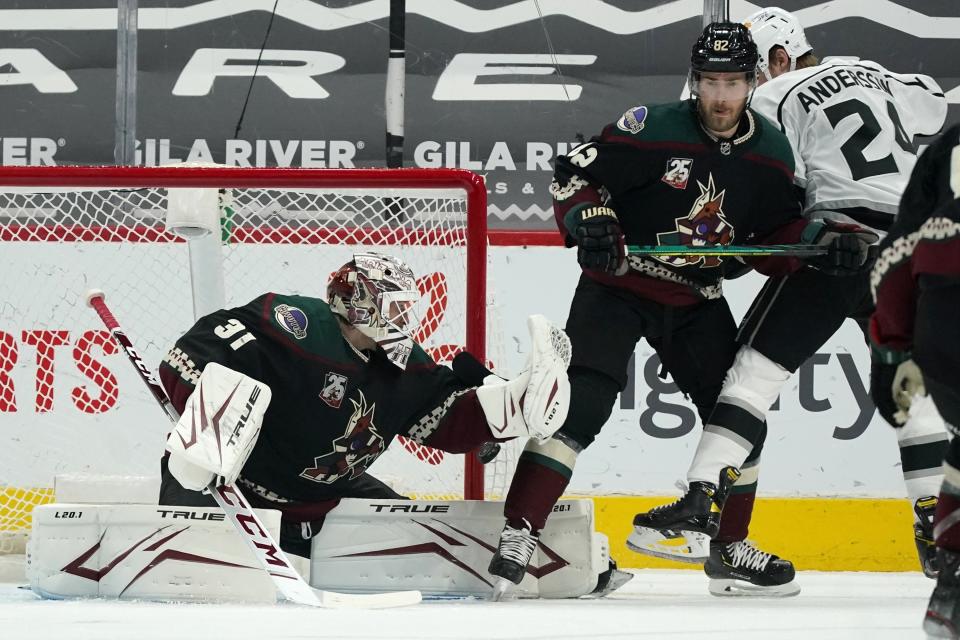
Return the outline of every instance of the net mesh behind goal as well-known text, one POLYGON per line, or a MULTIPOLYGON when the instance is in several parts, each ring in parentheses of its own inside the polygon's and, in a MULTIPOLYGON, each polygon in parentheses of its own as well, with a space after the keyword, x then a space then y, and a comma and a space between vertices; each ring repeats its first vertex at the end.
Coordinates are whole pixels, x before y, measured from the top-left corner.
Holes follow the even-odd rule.
MULTIPOLYGON (((0 167, 0 380, 0 546, 9 551, 28 526, 31 507, 51 500, 53 476, 64 473, 156 475, 168 423, 82 297, 88 288, 101 288, 148 366, 154 369, 174 341, 193 324, 195 314, 244 304, 267 291, 323 297, 329 276, 356 251, 373 250, 396 254, 413 267, 422 297, 416 338, 437 361, 447 362, 461 349, 496 360, 496 349, 487 344, 485 189, 478 176, 459 170, 374 170, 178 168, 0 167), (171 230, 173 220, 182 227, 181 236, 171 230)), ((515 454, 503 455, 484 469, 469 456, 448 455, 401 438, 375 464, 371 472, 403 493, 419 497, 482 497, 484 483, 490 495, 503 495, 515 454)))

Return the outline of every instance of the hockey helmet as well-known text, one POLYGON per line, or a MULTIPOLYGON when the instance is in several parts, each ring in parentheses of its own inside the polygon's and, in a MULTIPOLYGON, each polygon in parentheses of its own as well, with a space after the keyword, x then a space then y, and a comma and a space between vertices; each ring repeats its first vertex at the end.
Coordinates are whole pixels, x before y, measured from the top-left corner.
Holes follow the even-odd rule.
POLYGON ((418 326, 415 311, 416 302, 420 299, 414 274, 409 266, 396 257, 372 252, 354 254, 353 259, 335 272, 328 285, 327 296, 332 311, 379 344, 392 362, 404 369, 413 347, 412 333, 418 326))
POLYGON ((742 24, 729 22, 714 22, 706 27, 692 48, 689 82, 690 93, 697 98, 700 94, 700 75, 705 72, 732 73, 740 72, 746 74, 747 86, 741 98, 746 98, 755 86, 758 57, 757 47, 752 38, 749 29, 742 24))
POLYGON ((770 7, 759 10, 747 17, 744 22, 757 46, 759 58, 757 66, 759 71, 768 79, 772 79, 769 72, 769 51, 776 46, 783 47, 790 59, 790 71, 795 70, 797 59, 813 50, 806 38, 802 27, 794 15, 777 7, 770 7))

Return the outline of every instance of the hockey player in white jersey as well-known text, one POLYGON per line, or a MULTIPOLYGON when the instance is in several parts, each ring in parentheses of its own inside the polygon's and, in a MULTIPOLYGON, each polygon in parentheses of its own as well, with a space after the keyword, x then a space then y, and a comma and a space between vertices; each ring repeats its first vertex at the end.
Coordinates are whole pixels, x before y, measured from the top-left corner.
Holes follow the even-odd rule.
MULTIPOLYGON (((687 538, 712 537, 705 567, 713 594, 791 595, 798 592, 792 563, 752 546, 746 539, 757 486, 760 456, 766 433, 765 415, 788 378, 850 317, 864 329, 872 308, 868 268, 852 277, 838 277, 809 267, 788 276, 770 278, 743 319, 738 336, 741 346, 699 443, 687 476, 689 490, 679 501, 636 516, 628 545, 639 552, 674 556, 680 548, 671 540, 685 530, 687 538)), ((945 120, 947 105, 941 89, 929 75, 892 73, 875 62, 838 58, 819 63, 796 17, 780 8, 766 8, 745 20, 760 51, 757 86, 751 106, 778 126, 791 141, 796 163, 795 182, 807 217, 857 225, 878 238, 889 228, 916 159, 915 136, 937 134, 945 120)), ((896 428, 907 492, 915 511, 914 531, 922 568, 928 576, 936 575, 932 522, 941 475, 940 463, 947 444, 947 435, 932 402, 924 398, 913 404, 908 421, 881 409, 881 415, 896 428)), ((875 358, 871 376, 892 382, 892 368, 875 358)))

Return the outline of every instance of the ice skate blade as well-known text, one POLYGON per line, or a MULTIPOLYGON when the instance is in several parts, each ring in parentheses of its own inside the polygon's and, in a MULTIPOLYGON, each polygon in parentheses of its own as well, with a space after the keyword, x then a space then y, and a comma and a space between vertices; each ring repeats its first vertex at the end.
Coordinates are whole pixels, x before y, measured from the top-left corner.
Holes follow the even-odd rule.
POLYGON ((709 592, 713 595, 721 597, 770 597, 775 598, 795 596, 800 593, 800 585, 794 581, 781 585, 762 587, 743 580, 731 579, 713 579, 709 581, 709 592))
POLYGON ((694 564, 703 564, 709 556, 709 546, 710 538, 705 533, 688 531, 678 531, 676 536, 668 536, 658 530, 641 527, 634 527, 634 531, 629 535, 626 543, 628 547, 635 552, 660 558, 694 564))
POLYGON ((510 589, 514 584, 510 581, 501 577, 495 585, 491 595, 490 600, 494 602, 499 602, 505 600, 511 599, 510 589))

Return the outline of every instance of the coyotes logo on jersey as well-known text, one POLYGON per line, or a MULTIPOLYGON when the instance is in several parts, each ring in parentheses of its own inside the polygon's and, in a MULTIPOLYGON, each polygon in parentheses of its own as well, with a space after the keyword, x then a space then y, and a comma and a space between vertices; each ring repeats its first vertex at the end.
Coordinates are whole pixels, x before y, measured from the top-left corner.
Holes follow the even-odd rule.
POLYGON ((333 449, 328 453, 314 458, 314 466, 306 468, 300 473, 300 477, 319 483, 330 484, 349 474, 351 479, 359 476, 385 449, 384 439, 378 432, 374 422, 375 403, 368 407, 363 393, 358 391, 359 401, 350 398, 354 411, 347 423, 344 435, 333 440, 333 449))
MULTIPOLYGON (((676 231, 657 233, 659 245, 701 246, 710 245, 728 245, 733 241, 734 229, 725 217, 722 210, 725 189, 717 193, 711 173, 706 186, 697 180, 700 193, 687 216, 675 219, 676 231)), ((716 267, 722 264, 721 258, 714 256, 659 256, 655 258, 672 266, 693 266, 702 262, 704 267, 716 267)))

